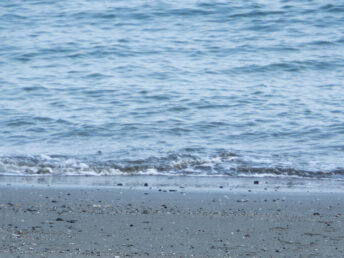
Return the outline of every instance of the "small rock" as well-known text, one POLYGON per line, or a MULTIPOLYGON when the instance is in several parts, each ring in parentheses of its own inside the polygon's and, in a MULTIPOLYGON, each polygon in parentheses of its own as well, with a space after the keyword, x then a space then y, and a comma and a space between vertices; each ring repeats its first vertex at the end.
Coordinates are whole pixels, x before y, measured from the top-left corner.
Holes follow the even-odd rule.
POLYGON ((65 221, 61 218, 56 218, 56 221, 65 221))
POLYGON ((254 184, 259 184, 259 181, 257 179, 255 182, 254 180, 254 184))
POLYGON ((312 214, 315 216, 320 216, 320 213, 316 212, 312 214))
POLYGON ((28 208, 24 211, 35 212, 39 210, 33 207, 29 208, 28 208))
POLYGON ((66 222, 71 223, 76 223, 78 221, 76 220, 72 220, 74 219, 70 220, 66 220, 66 222))
POLYGON ((148 183, 145 183, 144 186, 147 187, 148 187, 148 183))

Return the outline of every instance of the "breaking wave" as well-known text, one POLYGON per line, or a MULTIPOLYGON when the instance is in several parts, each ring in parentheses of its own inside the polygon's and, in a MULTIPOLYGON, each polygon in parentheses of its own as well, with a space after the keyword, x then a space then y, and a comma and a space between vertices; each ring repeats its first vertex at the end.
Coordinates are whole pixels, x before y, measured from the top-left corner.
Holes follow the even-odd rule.
POLYGON ((325 178, 329 178, 340 179, 344 178, 344 168, 336 168, 319 170, 315 169, 301 169, 279 164, 273 164, 265 159, 250 158, 246 156, 242 156, 229 152, 220 152, 215 155, 207 157, 203 157, 195 154, 171 154, 161 157, 150 157, 146 159, 130 160, 98 160, 94 159, 56 155, 12 156, 8 156, 0 157, 0 175, 21 176, 52 176, 56 175, 63 176, 99 176, 132 175, 163 175, 186 176, 243 176, 264 177, 268 176, 275 177, 325 178))

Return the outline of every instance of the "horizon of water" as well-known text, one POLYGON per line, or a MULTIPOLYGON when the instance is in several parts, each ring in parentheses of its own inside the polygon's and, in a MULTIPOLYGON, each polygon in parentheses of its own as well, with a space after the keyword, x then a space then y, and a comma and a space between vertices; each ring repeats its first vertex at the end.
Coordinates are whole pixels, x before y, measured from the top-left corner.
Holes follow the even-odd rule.
POLYGON ((344 14, 344 4, 337 1, 256 0, 235 2, 210 0, 196 1, 138 1, 97 1, 93 0, 57 1, 16 0, 0 4, 0 175, 116 175, 120 174, 218 176, 282 176, 344 179, 344 173, 344 14))

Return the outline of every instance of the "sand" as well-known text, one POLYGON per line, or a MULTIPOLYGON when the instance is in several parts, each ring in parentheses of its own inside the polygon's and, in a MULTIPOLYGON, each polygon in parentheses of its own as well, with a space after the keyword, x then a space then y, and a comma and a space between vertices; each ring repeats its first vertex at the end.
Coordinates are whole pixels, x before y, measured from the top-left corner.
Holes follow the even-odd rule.
POLYGON ((259 179, 258 185, 254 183, 255 179, 245 179, 245 184, 238 188, 225 184, 206 188, 189 186, 171 178, 159 183, 125 183, 122 178, 122 182, 110 185, 97 185, 53 184, 45 182, 23 183, 0 180, 0 257, 83 257, 92 256, 115 257, 242 257, 341 257, 344 252, 344 192, 313 187, 285 187, 288 182, 280 187, 275 184, 267 186, 268 180, 259 179))

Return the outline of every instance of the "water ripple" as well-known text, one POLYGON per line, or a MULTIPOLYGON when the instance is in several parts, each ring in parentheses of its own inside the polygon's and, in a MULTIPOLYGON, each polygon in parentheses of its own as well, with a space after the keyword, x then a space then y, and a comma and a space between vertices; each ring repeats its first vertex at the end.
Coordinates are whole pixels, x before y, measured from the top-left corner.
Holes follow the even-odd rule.
POLYGON ((317 2, 295 1, 248 1, 240 2, 218 1, 100 1, 18 1, 0 1, 0 173, 33 175, 42 173, 51 174, 88 174, 103 175, 121 173, 204 175, 269 175, 290 176, 343 177, 343 101, 344 31, 343 4, 337 1, 317 2), (226 158, 220 158, 223 153, 236 153, 226 158), (103 155, 95 155, 99 150, 103 155))

